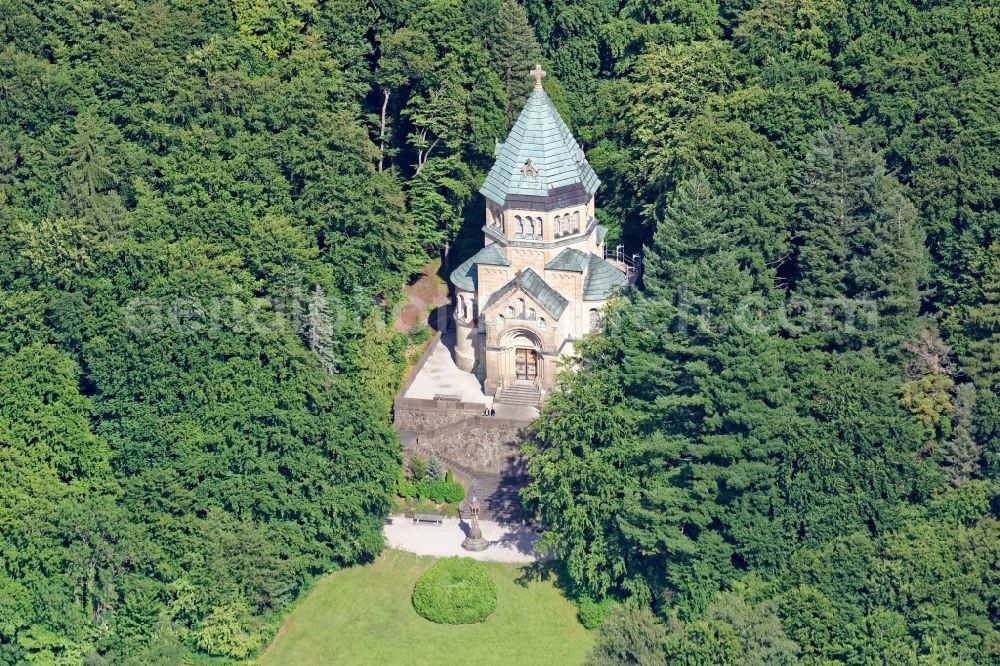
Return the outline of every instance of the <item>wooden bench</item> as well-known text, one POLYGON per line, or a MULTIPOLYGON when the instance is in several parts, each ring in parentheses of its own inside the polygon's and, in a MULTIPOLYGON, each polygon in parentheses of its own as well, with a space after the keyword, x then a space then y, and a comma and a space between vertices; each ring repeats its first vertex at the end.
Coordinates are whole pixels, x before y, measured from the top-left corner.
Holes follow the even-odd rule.
POLYGON ((432 514, 413 514, 413 524, 426 523, 434 523, 438 525, 443 525, 443 516, 432 514))

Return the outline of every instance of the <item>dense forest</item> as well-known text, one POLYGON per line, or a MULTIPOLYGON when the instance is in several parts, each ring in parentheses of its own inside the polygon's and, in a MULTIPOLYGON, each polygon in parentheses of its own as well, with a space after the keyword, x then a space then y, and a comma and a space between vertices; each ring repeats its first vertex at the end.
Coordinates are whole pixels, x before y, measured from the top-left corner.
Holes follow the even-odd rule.
POLYGON ((528 2, 527 6, 604 185, 603 212, 629 242, 645 245, 644 288, 605 313, 605 333, 579 350, 587 372, 567 374, 536 425, 528 498, 545 525, 583 608, 600 617, 610 599, 628 602, 608 612, 592 664, 1000 664, 1000 402, 1000 103, 1000 8, 991 3, 814 0, 719 2, 528 2))
POLYGON ((617 241, 644 255, 643 289, 623 294, 603 317, 604 334, 578 346, 583 372, 566 372, 526 445, 531 480, 523 501, 544 525, 582 617, 602 626, 593 664, 1000 664, 1000 8, 986 0, 234 0, 0 0, 0 663, 132 664, 229 661, 254 656, 274 634, 283 611, 319 573, 369 559, 382 549, 381 528, 399 472, 399 447, 390 425, 391 400, 405 366, 408 339, 391 326, 404 284, 430 259, 481 243, 482 201, 474 194, 530 87, 526 72, 537 59, 550 73, 544 84, 602 179, 598 216, 617 241))

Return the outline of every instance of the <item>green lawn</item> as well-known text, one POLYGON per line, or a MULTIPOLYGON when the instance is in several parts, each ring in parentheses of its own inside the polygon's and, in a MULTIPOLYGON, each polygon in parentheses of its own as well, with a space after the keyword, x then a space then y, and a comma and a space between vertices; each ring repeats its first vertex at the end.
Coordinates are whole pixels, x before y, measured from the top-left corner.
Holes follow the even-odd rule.
POLYGON ((520 565, 486 563, 499 587, 497 611, 482 624, 457 626, 437 625, 418 616, 411 606, 410 597, 416 578, 435 560, 388 549, 373 564, 348 569, 322 577, 306 598, 291 612, 278 636, 259 660, 260 665, 305 666, 312 664, 361 665, 462 665, 577 665, 582 662, 594 639, 576 618, 575 608, 554 586, 552 580, 517 582, 526 572, 520 565))

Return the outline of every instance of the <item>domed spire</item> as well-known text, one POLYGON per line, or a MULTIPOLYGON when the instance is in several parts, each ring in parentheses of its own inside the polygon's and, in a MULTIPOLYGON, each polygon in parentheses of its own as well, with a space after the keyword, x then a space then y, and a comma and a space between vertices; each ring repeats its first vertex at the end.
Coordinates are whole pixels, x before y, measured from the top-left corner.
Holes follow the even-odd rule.
POLYGON ((541 85, 545 72, 537 65, 530 74, 535 77, 536 84, 505 142, 497 144, 496 160, 479 192, 500 206, 507 206, 511 197, 529 202, 534 206, 547 207, 556 203, 568 205, 587 201, 598 189, 600 182, 569 129, 556 110, 541 85))

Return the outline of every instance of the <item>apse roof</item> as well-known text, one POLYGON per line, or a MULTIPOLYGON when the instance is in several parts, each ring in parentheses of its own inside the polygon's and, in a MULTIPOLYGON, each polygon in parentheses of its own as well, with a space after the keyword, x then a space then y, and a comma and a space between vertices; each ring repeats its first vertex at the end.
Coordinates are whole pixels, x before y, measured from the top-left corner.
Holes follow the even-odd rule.
POLYGON ((585 283, 583 291, 583 301, 597 301, 609 299, 616 288, 626 284, 626 276, 624 272, 596 254, 591 254, 585 283))
POLYGON ((491 243, 483 248, 463 263, 451 273, 450 280, 457 288, 468 291, 477 291, 477 264, 506 266, 510 266, 510 262, 496 243, 491 243))
POLYGON ((583 272, 588 264, 588 255, 580 250, 573 248, 566 248, 544 266, 546 270, 556 270, 578 272, 583 272))

